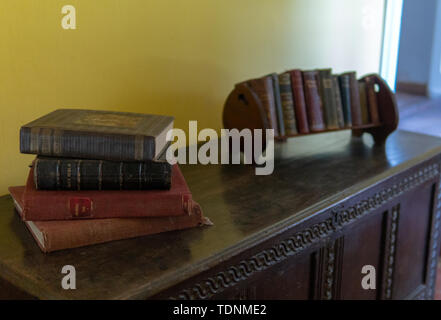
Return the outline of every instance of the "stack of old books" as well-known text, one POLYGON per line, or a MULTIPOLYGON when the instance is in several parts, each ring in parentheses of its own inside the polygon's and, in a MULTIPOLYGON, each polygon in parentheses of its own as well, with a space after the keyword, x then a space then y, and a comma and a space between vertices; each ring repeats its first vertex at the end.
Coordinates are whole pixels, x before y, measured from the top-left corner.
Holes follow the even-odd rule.
POLYGON ((203 217, 200 206, 192 199, 192 195, 178 166, 169 164, 165 158, 167 146, 166 135, 173 126, 173 118, 166 116, 86 110, 59 109, 22 127, 20 131, 20 152, 38 155, 31 166, 26 186, 9 188, 18 212, 43 252, 77 247, 209 224, 209 220, 203 217))

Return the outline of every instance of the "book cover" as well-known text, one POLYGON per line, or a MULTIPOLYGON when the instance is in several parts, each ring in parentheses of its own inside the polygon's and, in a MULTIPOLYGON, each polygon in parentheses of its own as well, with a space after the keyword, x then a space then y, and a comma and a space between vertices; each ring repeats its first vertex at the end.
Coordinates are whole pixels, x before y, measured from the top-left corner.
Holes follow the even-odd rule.
MULTIPOLYGON (((183 229, 206 225, 212 225, 211 221, 203 216, 202 210, 196 202, 191 202, 193 214, 189 216, 154 218, 101 219, 86 220, 50 221, 23 221, 31 233, 40 248, 44 252, 50 252, 119 240, 183 229)), ((25 192, 25 186, 19 187, 10 187, 9 191, 13 199, 18 214, 22 217, 24 205, 23 197, 25 192)))
POLYGON ((309 131, 308 116, 307 116, 305 95, 304 92, 303 79, 301 70, 296 69, 296 70, 287 71, 290 73, 291 77, 292 93, 293 93, 296 121, 299 133, 305 134, 310 132, 309 131))
POLYGON ((166 144, 166 134, 173 126, 174 118, 168 116, 120 112, 72 109, 58 109, 21 127, 20 132, 20 152, 47 156, 125 161, 146 161, 151 160, 158 156, 166 144))
POLYGON ((344 128, 345 126, 345 122, 343 108, 341 93, 338 78, 338 76, 334 75, 332 75, 332 81, 334 100, 334 104, 336 108, 338 123, 339 128, 344 128))
POLYGON ((294 135, 298 133, 296 123, 294 106, 294 102, 292 92, 291 82, 291 78, 290 74, 286 72, 287 73, 280 74, 279 77, 280 93, 282 106, 285 129, 287 135, 294 135))
POLYGON ((276 107, 277 120, 279 135, 284 137, 285 133, 285 129, 284 120, 283 114, 281 97, 279 80, 278 75, 274 73, 270 75, 272 79, 273 88, 275 105, 276 107))
POLYGON ((266 113, 267 119, 269 125, 269 129, 274 129, 274 135, 279 136, 277 121, 276 109, 274 97, 273 82, 271 76, 267 76, 262 78, 254 79, 247 81, 246 84, 256 93, 259 98, 266 113))
POLYGON ((350 75, 345 75, 343 74, 338 77, 339 81, 343 111, 345 126, 348 127, 352 127, 351 103, 350 79, 350 75))
POLYGON ((319 94, 318 81, 318 72, 314 70, 315 71, 304 71, 303 76, 305 96, 308 118, 309 127, 310 131, 315 132, 325 131, 325 125, 322 112, 322 103, 321 98, 319 94))
POLYGON ((319 69, 317 74, 319 81, 319 93, 322 99, 323 112, 327 129, 333 130, 334 129, 339 129, 337 110, 335 103, 335 99, 333 87, 332 76, 332 69, 319 69))
POLYGON ((365 78, 365 80, 368 104, 368 107, 371 121, 375 124, 379 124, 381 122, 379 112, 377 96, 375 89, 375 81, 373 77, 369 76, 365 78))
POLYGON ((352 124, 354 128, 363 124, 362 117, 360 101, 359 87, 356 75, 356 72, 347 72, 349 73, 344 73, 343 76, 348 76, 349 80, 350 92, 351 108, 352 124))
POLYGON ((366 86, 365 82, 361 81, 358 82, 359 87, 360 101, 362 119, 362 123, 365 124, 369 124, 371 123, 370 118, 368 107, 368 103, 367 96, 366 86))
POLYGON ((83 191, 56 191, 36 190, 34 180, 34 167, 30 170, 23 199, 23 219, 32 221, 51 220, 89 219, 106 218, 151 217, 193 215, 191 204, 192 195, 178 166, 174 165, 172 169, 172 184, 170 190, 145 190, 121 191, 111 190, 101 191, 97 190, 83 191))

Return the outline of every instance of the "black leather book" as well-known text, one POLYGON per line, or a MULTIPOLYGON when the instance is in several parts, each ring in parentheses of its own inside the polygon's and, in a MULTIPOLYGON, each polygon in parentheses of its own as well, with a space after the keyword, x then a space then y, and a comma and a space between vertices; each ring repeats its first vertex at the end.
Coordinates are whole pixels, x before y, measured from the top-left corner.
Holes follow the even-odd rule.
POLYGON ((45 156, 92 159, 123 161, 146 161, 155 159, 167 143, 166 134, 173 126, 174 117, 168 116, 119 112, 72 109, 59 109, 23 126, 20 131, 20 152, 45 156))
POLYGON ((34 170, 34 180, 36 189, 43 190, 137 190, 160 189, 170 189, 171 185, 171 179, 172 167, 165 159, 165 152, 158 160, 142 162, 124 162, 100 160, 77 159, 44 157, 37 157, 33 164, 34 170))

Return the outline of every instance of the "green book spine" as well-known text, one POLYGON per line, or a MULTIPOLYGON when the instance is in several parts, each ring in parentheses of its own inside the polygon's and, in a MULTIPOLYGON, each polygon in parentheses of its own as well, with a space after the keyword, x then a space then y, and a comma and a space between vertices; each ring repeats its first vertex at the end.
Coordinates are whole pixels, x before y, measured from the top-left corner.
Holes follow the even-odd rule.
POLYGON ((319 78, 319 90, 323 105, 324 113, 325 117, 325 121, 327 129, 339 129, 338 119, 337 112, 334 102, 335 99, 333 91, 333 86, 331 72, 333 71, 330 69, 322 69, 318 70, 319 78))
POLYGON ((338 76, 333 75, 332 78, 333 86, 334 100, 334 104, 336 108, 337 114, 338 123, 340 128, 344 128, 345 127, 345 123, 344 118, 342 101, 340 89, 338 80, 338 76))
POLYGON ((369 114, 367 96, 366 85, 363 81, 359 81, 358 86, 359 84, 360 103, 361 109, 362 123, 365 124, 369 124, 370 122, 370 118, 369 114))
POLYGON ((295 116, 294 104, 294 100, 292 92, 291 81, 291 76, 288 72, 279 75, 280 94, 283 113, 285 131, 287 135, 294 135, 298 133, 295 116))
POLYGON ((343 111, 345 126, 348 127, 352 127, 351 103, 351 102, 350 75, 340 75, 339 77, 339 81, 343 111))
POLYGON ((285 131, 283 114, 281 98, 279 81, 278 74, 274 73, 270 75, 272 79, 274 95, 275 104, 276 108, 277 122, 280 136, 284 136, 285 135, 285 131))

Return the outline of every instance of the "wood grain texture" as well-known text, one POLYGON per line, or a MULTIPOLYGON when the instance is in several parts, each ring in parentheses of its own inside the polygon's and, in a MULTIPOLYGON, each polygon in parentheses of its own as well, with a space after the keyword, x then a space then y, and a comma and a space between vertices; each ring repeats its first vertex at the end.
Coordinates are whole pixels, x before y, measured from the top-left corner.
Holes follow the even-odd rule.
MULTIPOLYGON (((344 242, 333 248, 340 258, 334 260, 334 265, 341 269, 341 275, 333 278, 331 299, 361 298, 372 299, 377 297, 376 292, 369 293, 360 288, 361 276, 358 264, 350 265, 351 261, 379 266, 381 262, 381 218, 384 213, 400 203, 400 224, 397 230, 410 230, 406 236, 419 240, 407 246, 397 257, 405 261, 421 249, 420 235, 426 235, 428 255, 417 256, 430 262, 414 260, 418 267, 409 284, 395 288, 396 297, 407 297, 432 287, 433 278, 431 268, 433 259, 437 259, 439 244, 439 218, 429 208, 438 206, 438 200, 431 197, 434 184, 438 195, 441 158, 441 139, 402 131, 394 132, 384 146, 376 146, 369 136, 352 140, 349 131, 328 133, 326 140, 316 135, 290 140, 286 143, 277 145, 275 171, 271 176, 255 176, 253 166, 182 166, 183 172, 195 199, 215 225, 209 228, 180 231, 47 254, 42 254, 13 210, 13 204, 8 196, 0 199, 0 275, 13 285, 32 296, 40 298, 94 299, 197 298, 264 298, 306 299, 313 297, 314 277, 312 273, 312 257, 314 253, 342 238, 344 242), (77 290, 68 291, 60 289, 61 267, 67 264, 75 265, 77 272, 77 290), (431 227, 416 223, 422 214, 431 227), (427 270, 427 280, 418 270, 427 270), (412 201, 418 202, 417 208, 409 206, 412 201)), ((403 235, 399 235, 397 243, 406 243, 403 235)))

